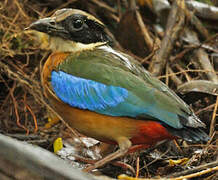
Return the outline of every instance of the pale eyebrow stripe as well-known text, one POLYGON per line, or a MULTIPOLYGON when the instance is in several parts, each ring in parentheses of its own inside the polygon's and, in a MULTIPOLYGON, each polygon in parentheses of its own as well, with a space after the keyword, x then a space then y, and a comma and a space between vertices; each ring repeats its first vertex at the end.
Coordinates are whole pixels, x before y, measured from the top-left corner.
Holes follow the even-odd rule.
POLYGON ((56 22, 59 22, 67 18, 67 17, 72 15, 73 14, 78 14, 83 15, 87 17, 87 19, 89 19, 98 23, 104 26, 104 25, 101 21, 97 19, 93 16, 83 11, 75 9, 71 9, 73 10, 67 10, 62 13, 58 14, 59 13, 54 14, 53 18, 54 17, 56 22))

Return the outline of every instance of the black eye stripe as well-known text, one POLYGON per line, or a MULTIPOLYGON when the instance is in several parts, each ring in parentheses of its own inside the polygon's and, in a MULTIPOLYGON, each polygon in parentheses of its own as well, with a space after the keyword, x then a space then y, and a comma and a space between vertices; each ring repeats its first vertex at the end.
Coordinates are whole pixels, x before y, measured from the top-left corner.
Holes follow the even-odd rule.
POLYGON ((50 23, 51 25, 55 25, 56 24, 55 21, 51 21, 50 23))
POLYGON ((63 38, 68 39, 73 41, 78 42, 85 44, 100 42, 106 42, 110 41, 110 39, 107 35, 104 30, 104 26, 96 21, 85 16, 83 15, 76 14, 69 16, 59 22, 59 26, 63 27, 62 34, 61 34, 63 38))

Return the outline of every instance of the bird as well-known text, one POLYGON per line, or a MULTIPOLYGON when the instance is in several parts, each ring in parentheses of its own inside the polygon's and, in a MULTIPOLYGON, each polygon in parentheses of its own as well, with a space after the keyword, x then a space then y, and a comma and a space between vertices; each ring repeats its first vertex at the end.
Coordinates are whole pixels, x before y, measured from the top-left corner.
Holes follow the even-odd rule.
POLYGON ((152 75, 133 57, 127 54, 114 49, 110 45, 111 39, 105 30, 105 25, 99 20, 92 15, 82 10, 69 8, 65 8, 56 11, 52 16, 40 19, 32 23, 28 28, 40 34, 39 38, 45 48, 52 52, 44 64, 41 76, 42 85, 46 96, 55 112, 62 117, 65 122, 80 133, 106 143, 119 145, 119 149, 96 163, 86 171, 102 166, 105 162, 113 160, 124 155, 134 147, 149 147, 160 141, 181 138, 192 143, 209 141, 209 136, 201 129, 207 127, 194 113, 192 109, 173 91, 165 84, 152 75))

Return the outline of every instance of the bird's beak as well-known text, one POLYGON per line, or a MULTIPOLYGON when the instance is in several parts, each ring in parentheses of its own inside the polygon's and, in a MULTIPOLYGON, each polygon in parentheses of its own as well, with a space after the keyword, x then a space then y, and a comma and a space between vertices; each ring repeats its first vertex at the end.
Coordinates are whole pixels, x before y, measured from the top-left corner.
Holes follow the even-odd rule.
POLYGON ((44 19, 40 19, 36 21, 29 25, 31 26, 28 27, 24 29, 27 30, 34 30, 42 32, 47 33, 52 29, 56 29, 55 24, 56 24, 54 19, 52 18, 42 18, 44 19))
POLYGON ((50 35, 48 34, 51 34, 51 29, 55 29, 52 31, 56 31, 55 23, 54 19, 50 18, 45 18, 38 20, 31 24, 29 24, 31 25, 23 30, 25 30, 24 33, 31 36, 31 37, 37 44, 42 49, 49 49, 49 41, 50 35))
POLYGON ((63 34, 67 34, 68 33, 62 26, 57 23, 56 22, 54 17, 48 17, 50 18, 46 18, 40 19, 31 24, 30 26, 25 29, 26 30, 34 30, 45 33, 50 35, 59 36, 63 34))

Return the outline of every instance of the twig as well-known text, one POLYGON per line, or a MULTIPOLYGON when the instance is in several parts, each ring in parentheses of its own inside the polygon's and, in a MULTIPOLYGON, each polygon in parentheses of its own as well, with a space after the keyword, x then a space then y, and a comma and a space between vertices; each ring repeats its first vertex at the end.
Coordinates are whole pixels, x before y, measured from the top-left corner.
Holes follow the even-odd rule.
POLYGON ((25 130, 27 135, 29 134, 29 129, 25 127, 25 126, 20 123, 20 119, 18 111, 18 107, 17 102, 13 94, 13 91, 16 86, 15 87, 15 82, 12 88, 13 89, 9 89, 9 92, 11 96, 14 106, 15 113, 16 117, 16 121, 17 125, 25 130))
MULTIPOLYGON (((56 11, 59 9, 61 9, 68 6, 70 4, 79 0, 69 0, 65 3, 63 3, 59 6, 51 11, 47 14, 46 13, 46 17, 49 16, 50 16, 56 11)), ((44 13, 40 13, 40 14, 42 18, 42 14, 44 17, 44 13)))
MULTIPOLYGON (((176 88, 177 87, 181 84, 183 83, 176 75, 172 75, 174 76, 171 76, 172 81, 176 84, 176 88)), ((172 74, 174 74, 173 70, 169 67, 169 71, 168 76, 169 78, 169 73, 172 74)))
POLYGON ((166 74, 165 83, 168 87, 169 85, 169 78, 168 73, 169 75, 169 63, 166 63, 165 76, 166 74))
MULTIPOLYGON (((121 180, 157 180, 155 177, 155 179, 153 178, 140 178, 130 177, 124 174, 122 174, 118 176, 118 179, 121 180)), ((165 180, 166 179, 158 178, 158 180, 165 180)))
POLYGON ((214 20, 218 20, 218 8, 214 6, 209 5, 206 3, 195 1, 186 1, 186 4, 188 8, 194 11, 197 16, 208 19, 214 20))
MULTIPOLYGON (((207 173, 209 173, 213 171, 217 171, 218 170, 218 166, 211 168, 195 173, 183 176, 172 178, 168 177, 170 178, 157 178, 160 180, 178 180, 189 179, 194 177, 198 177, 207 173)), ((155 178, 150 179, 144 178, 136 178, 130 177, 126 175, 120 175, 119 174, 118 179, 123 180, 158 180, 155 178)))
POLYGON ((185 54, 191 51, 195 48, 198 48, 200 46, 195 47, 197 46, 193 47, 194 46, 186 48, 184 50, 177 54, 175 55, 177 56, 171 57, 170 56, 170 61, 171 63, 177 60, 182 59, 182 56, 183 58, 185 54))
POLYGON ((209 72, 206 74, 209 80, 214 81, 212 82, 218 83, 218 78, 216 74, 214 72, 213 74, 214 70, 213 66, 212 66, 207 53, 204 51, 206 50, 204 50, 200 48, 200 50, 199 48, 196 52, 196 57, 198 62, 202 68, 206 70, 210 70, 211 72, 209 72))
POLYGON ((195 16, 193 12, 192 12, 187 9, 185 9, 185 14, 188 19, 191 23, 198 31, 201 35, 202 36, 206 39, 209 37, 209 33, 207 29, 203 26, 200 20, 195 16))
POLYGON ((216 118, 217 114, 218 102, 218 96, 217 94, 216 101, 213 113, 210 125, 210 129, 209 136, 211 137, 215 129, 216 118))
POLYGON ((124 169, 128 170, 132 172, 132 174, 135 174, 136 173, 134 168, 130 165, 125 163, 126 162, 118 161, 113 161, 109 163, 113 164, 115 166, 120 167, 124 169))
POLYGON ((29 18, 25 13, 23 10, 24 9, 20 6, 19 1, 15 0, 14 1, 16 5, 23 17, 27 18, 25 19, 29 19, 29 18))
POLYGON ((210 111, 208 110, 212 108, 216 105, 214 104, 216 103, 212 104, 204 108, 200 109, 194 113, 197 115, 204 111, 210 111))
POLYGON ((218 83, 214 83, 210 81, 204 80, 193 80, 182 84, 179 86, 178 86, 177 90, 182 93, 191 92, 191 91, 207 93, 207 94, 216 95, 214 96, 218 95, 218 83))
POLYGON ((185 5, 184 0, 180 0, 182 1, 174 1, 174 2, 169 15, 165 33, 163 40, 162 40, 160 48, 153 57, 151 63, 149 67, 149 70, 153 75, 158 76, 160 75, 166 63, 171 52, 175 41, 178 37, 179 33, 183 28, 182 27, 184 24, 184 11, 185 5))
POLYGON ((37 121, 36 117, 34 113, 28 104, 25 104, 26 108, 28 109, 32 116, 34 121, 35 128, 34 129, 34 133, 36 133, 38 129, 37 121))
POLYGON ((0 61, 0 68, 2 68, 3 72, 5 72, 10 78, 15 80, 22 84, 24 87, 26 86, 29 93, 33 95, 33 96, 36 100, 37 101, 41 104, 45 105, 48 110, 50 111, 59 118, 64 125, 77 137, 78 137, 78 135, 75 130, 74 130, 63 120, 61 116, 60 116, 54 111, 52 107, 51 108, 45 100, 45 98, 43 95, 43 91, 42 93, 41 87, 38 82, 34 81, 36 80, 31 79, 31 81, 29 80, 29 76, 23 73, 20 73, 18 69, 17 73, 10 69, 10 67, 5 64, 4 63, 0 61))
POLYGON ((167 150, 163 153, 159 156, 161 157, 155 159, 147 164, 146 165, 147 167, 151 165, 157 161, 161 159, 159 158, 162 158, 164 156, 170 151, 171 147, 169 146, 167 150))
MULTIPOLYGON (((24 113, 25 117, 25 126, 27 126, 28 119, 27 108, 24 104, 23 108, 24 113)), ((27 94, 25 90, 23 97, 23 100, 20 100, 24 102, 22 103, 26 104, 26 94, 27 94)))
POLYGON ((184 73, 185 76, 188 82, 189 80, 190 82, 191 78, 188 74, 182 67, 177 64, 175 65, 177 69, 181 72, 185 72, 184 73))
POLYGON ((18 111, 18 107, 17 102, 14 96, 13 92, 16 86, 14 85, 16 85, 14 81, 14 83, 12 88, 9 88, 9 87, 3 78, 1 79, 4 81, 5 85, 8 89, 9 91, 9 95, 11 96, 13 104, 14 104, 14 108, 16 117, 16 121, 17 125, 25 130, 27 135, 29 134, 29 129, 25 127, 25 126, 20 123, 20 119, 18 111))
POLYGON ((151 36, 149 31, 143 21, 143 19, 136 5, 136 0, 130 0, 129 3, 130 8, 129 8, 130 10, 135 12, 136 17, 137 21, 142 33, 146 44, 149 50, 149 51, 153 51, 159 47, 160 45, 160 41, 157 37, 156 41, 156 45, 155 43, 151 36))
POLYGON ((182 176, 175 178, 170 178, 170 180, 178 180, 189 179, 194 177, 198 177, 204 174, 206 174, 213 171, 218 171, 218 166, 216 167, 207 169, 199 172, 188 175, 182 176))
POLYGON ((136 162, 136 177, 137 179, 139 175, 140 163, 139 165, 140 160, 138 156, 136 162))
MULTIPOLYGON (((183 70, 179 72, 171 73, 173 74, 168 74, 168 76, 170 76, 182 74, 188 72, 202 72, 206 73, 209 72, 213 72, 217 74, 218 74, 218 72, 208 70, 198 69, 189 69, 187 70, 183 70)), ((159 79, 164 78, 167 76, 163 75, 158 77, 159 79)))
MULTIPOLYGON (((141 15, 137 9, 135 10, 136 14, 137 21, 141 29, 145 42, 146 43, 149 50, 152 51, 152 50, 154 46, 154 42, 152 38, 150 37, 149 32, 146 27, 144 23, 141 15)), ((157 44, 160 44, 160 40, 159 43, 157 44)))
POLYGON ((218 161, 214 161, 214 162, 209 163, 199 166, 192 168, 191 169, 176 173, 166 176, 166 178, 171 178, 175 177, 184 176, 187 174, 192 174, 190 173, 198 172, 207 168, 213 169, 211 168, 217 168, 218 166, 218 161))
MULTIPOLYGON (((211 71, 206 74, 209 80, 210 80, 216 83, 218 82, 218 78, 211 63, 207 53, 206 53, 204 49, 200 48, 202 47, 200 46, 199 47, 195 52, 195 57, 196 60, 194 64, 195 66, 199 66, 203 69, 211 71)), ((192 30, 186 28, 185 31, 185 35, 187 38, 185 38, 183 38, 188 40, 188 43, 196 43, 200 45, 200 42, 198 37, 196 33, 194 31, 190 31, 192 30), (187 37, 191 37, 192 38, 189 38, 187 37)))
POLYGON ((105 9, 112 13, 117 13, 117 10, 113 9, 115 8, 112 8, 102 1, 96 0, 91 0, 92 2, 96 4, 100 7, 105 9))

